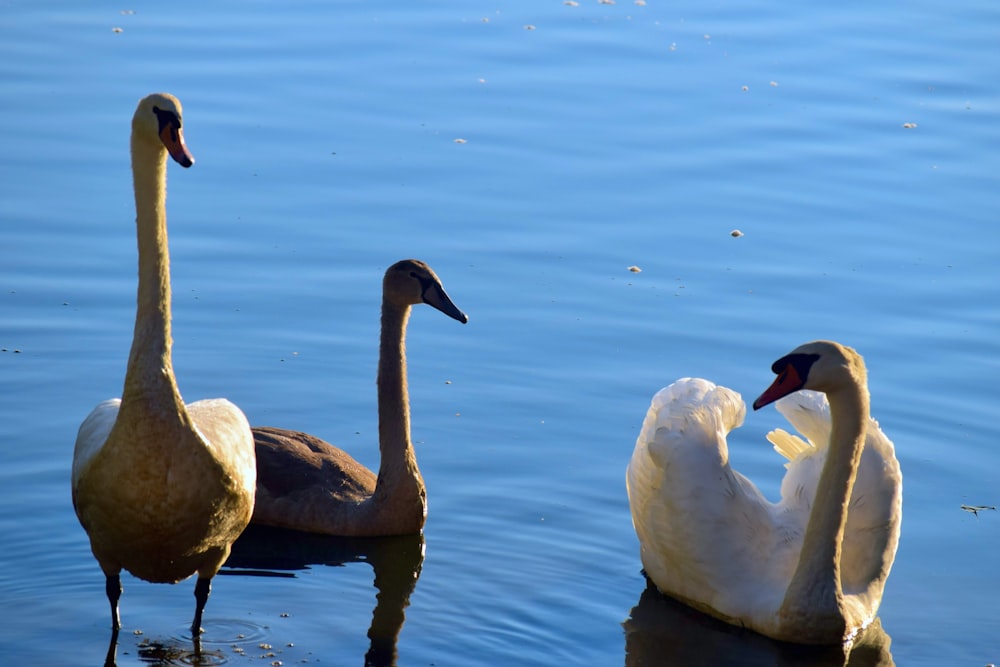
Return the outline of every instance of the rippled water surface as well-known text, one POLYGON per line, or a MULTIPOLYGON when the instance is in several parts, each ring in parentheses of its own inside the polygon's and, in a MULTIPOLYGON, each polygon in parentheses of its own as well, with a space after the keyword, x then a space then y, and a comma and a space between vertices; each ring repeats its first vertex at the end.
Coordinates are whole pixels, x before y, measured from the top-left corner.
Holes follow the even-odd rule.
MULTIPOLYGON (((303 429, 343 446, 368 466, 377 466, 375 380, 380 274, 403 256, 427 260, 471 321, 464 327, 424 307, 413 312, 408 343, 414 438, 431 509, 424 537, 368 542, 253 532, 241 540, 207 607, 201 664, 583 665, 844 664, 843 656, 793 650, 716 624, 646 589, 624 489, 624 472, 651 394, 679 376, 704 376, 753 397, 771 382, 770 363, 806 339, 832 338, 856 347, 868 362, 874 414, 896 444, 905 479, 903 536, 880 614, 882 631, 851 664, 978 665, 999 661, 1000 513, 960 508, 999 505, 996 413, 1000 390, 1000 183, 1000 8, 984 2, 796 5, 774 2, 399 2, 3 3, 0 12, 0 405, 0 589, 4 664, 91 665, 103 663, 110 636, 104 582, 71 506, 68 479, 76 428, 96 402, 120 393, 134 315, 135 245, 128 149, 129 121, 138 97, 162 89, 182 98, 193 169, 168 168, 176 372, 186 400, 226 395, 255 423, 303 429)), ((117 665, 191 664, 192 582, 157 587, 125 576, 117 665)), ((775 499, 784 468, 762 436, 782 419, 764 409, 729 439, 733 463, 775 499)))

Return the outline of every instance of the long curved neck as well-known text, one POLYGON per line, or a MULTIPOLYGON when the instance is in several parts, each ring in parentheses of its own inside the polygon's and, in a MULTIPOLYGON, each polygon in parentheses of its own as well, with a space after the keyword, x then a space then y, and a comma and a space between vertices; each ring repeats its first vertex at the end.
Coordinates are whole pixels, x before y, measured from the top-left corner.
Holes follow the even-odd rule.
POLYGON ((841 579, 841 550, 850 499, 865 438, 865 430, 869 412, 869 399, 863 371, 855 371, 855 382, 828 393, 832 426, 827 457, 819 479, 796 570, 786 592, 780 613, 784 615, 810 615, 814 617, 843 619, 844 601, 841 579))
POLYGON ((165 206, 166 198, 166 150, 160 145, 144 141, 133 132, 131 143, 132 166, 135 198, 139 265, 136 320, 122 398, 123 410, 132 405, 146 407, 174 403, 183 415, 183 406, 173 373, 171 357, 171 295, 165 206))
POLYGON ((410 306, 400 307, 383 298, 379 362, 377 378, 379 426, 379 440, 381 459, 374 497, 379 504, 391 501, 403 507, 414 507, 415 496, 419 496, 422 515, 425 491, 410 438, 410 421, 406 366, 405 341, 406 328, 410 313, 410 306))

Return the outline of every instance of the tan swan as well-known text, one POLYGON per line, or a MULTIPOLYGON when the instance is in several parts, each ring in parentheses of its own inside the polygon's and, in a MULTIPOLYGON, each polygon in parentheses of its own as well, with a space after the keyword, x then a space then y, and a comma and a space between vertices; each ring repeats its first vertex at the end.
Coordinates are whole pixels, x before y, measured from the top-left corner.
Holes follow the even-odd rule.
POLYGON ((258 468, 257 501, 253 523, 324 534, 347 536, 380 536, 420 533, 426 517, 426 492, 411 440, 406 367, 405 336, 412 305, 424 303, 465 324, 469 319, 450 299, 437 276, 429 266, 417 260, 403 260, 389 267, 384 276, 383 287, 379 362, 377 376, 380 465, 377 476, 339 448, 306 433, 269 427, 254 427, 258 468))
POLYGON ((72 499, 78 518, 90 537, 91 549, 106 577, 106 588, 115 634, 120 627, 118 604, 122 589, 119 572, 124 568, 141 579, 157 583, 175 583, 197 572, 195 616, 191 628, 196 639, 201 631, 201 619, 214 576, 229 555, 231 546, 249 522, 253 510, 256 474, 252 435, 245 415, 226 399, 209 399, 185 405, 178 389, 171 362, 171 303, 165 201, 167 154, 185 168, 194 163, 182 137, 182 106, 174 96, 154 93, 141 100, 133 117, 131 145, 139 261, 137 306, 134 334, 121 397, 101 402, 82 423, 75 444, 72 472, 72 499))
POLYGON ((773 364, 777 379, 753 404, 754 410, 782 398, 776 407, 810 442, 776 429, 767 437, 788 460, 779 503, 769 502, 750 481, 729 466, 726 433, 742 424, 745 407, 738 393, 700 379, 683 378, 654 395, 627 471, 627 490, 645 572, 660 591, 722 620, 782 641, 809 644, 834 644, 849 642, 874 620, 896 552, 901 524, 901 475, 892 444, 870 416, 866 370, 862 357, 850 348, 833 342, 818 341, 802 345, 773 364))

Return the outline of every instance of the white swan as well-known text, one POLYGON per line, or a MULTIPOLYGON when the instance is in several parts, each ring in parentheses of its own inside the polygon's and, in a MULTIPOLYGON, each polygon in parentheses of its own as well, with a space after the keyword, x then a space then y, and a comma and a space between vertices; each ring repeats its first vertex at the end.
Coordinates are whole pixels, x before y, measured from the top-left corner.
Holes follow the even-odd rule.
POLYGON ((787 395, 776 407, 809 440, 809 444, 779 429, 767 437, 789 460, 778 503, 769 502, 749 480, 729 467, 726 433, 742 424, 746 409, 738 393, 700 379, 683 378, 654 395, 627 471, 627 490, 645 572, 661 591, 722 620, 783 641, 811 644, 831 644, 849 641, 875 617, 898 544, 901 518, 901 475, 892 444, 869 415, 869 399, 864 361, 854 350, 830 341, 806 343, 772 365, 778 379, 753 403, 756 409, 787 395))
POLYGON ((258 468, 257 503, 252 523, 323 534, 347 536, 380 536, 420 533, 426 517, 426 492, 410 437, 409 405, 406 370, 405 333, 412 305, 424 303, 463 323, 469 318, 452 302, 433 270, 418 260, 401 260, 387 269, 383 282, 382 317, 377 383, 378 397, 380 468, 377 476, 339 448, 306 433, 270 427, 254 427, 258 468))
POLYGON ((171 359, 169 262, 165 210, 166 154, 186 168, 194 162, 183 141, 180 102, 171 95, 154 94, 141 99, 133 118, 131 144, 139 261, 137 309, 133 341, 126 371, 122 397, 101 402, 82 423, 76 439, 72 471, 72 497, 77 516, 89 535, 92 551, 105 575, 114 633, 121 627, 117 603, 121 594, 120 569, 151 582, 175 583, 197 572, 196 607, 191 633, 200 634, 203 609, 210 592, 211 580, 229 555, 231 545, 248 523, 253 510, 256 474, 253 441, 247 419, 237 407, 223 398, 184 404, 176 384, 171 359))

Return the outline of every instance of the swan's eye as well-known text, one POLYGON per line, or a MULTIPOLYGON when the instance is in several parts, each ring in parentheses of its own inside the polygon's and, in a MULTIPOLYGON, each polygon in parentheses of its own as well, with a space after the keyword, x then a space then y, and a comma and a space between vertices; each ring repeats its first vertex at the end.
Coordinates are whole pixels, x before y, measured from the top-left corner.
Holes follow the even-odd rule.
POLYGON ((172 111, 162 109, 153 105, 152 110, 157 119, 160 133, 162 133, 165 128, 169 127, 173 136, 176 138, 178 130, 182 127, 182 123, 180 117, 172 111))

